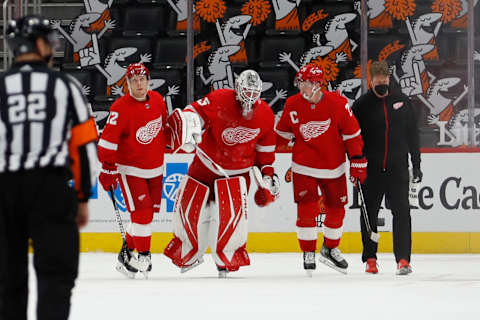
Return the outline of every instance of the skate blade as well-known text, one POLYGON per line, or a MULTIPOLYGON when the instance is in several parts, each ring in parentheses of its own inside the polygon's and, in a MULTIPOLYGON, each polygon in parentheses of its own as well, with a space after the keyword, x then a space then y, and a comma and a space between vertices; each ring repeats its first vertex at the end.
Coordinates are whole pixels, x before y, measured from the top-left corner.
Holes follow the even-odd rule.
POLYGON ((148 280, 149 276, 149 271, 145 271, 141 272, 141 273, 144 278, 144 280, 148 280))
POLYGON ((338 267, 329 260, 321 256, 319 258, 319 262, 320 262, 329 267, 343 274, 347 274, 347 270, 338 267))
POLYGON ((400 269, 396 271, 396 275, 407 275, 411 273, 412 273, 412 269, 410 268, 403 268, 401 269, 400 269))
POLYGON ((203 258, 200 258, 195 261, 195 262, 188 266, 183 267, 180 269, 180 273, 184 273, 198 266, 204 262, 203 258))
POLYGON ((228 271, 226 270, 222 270, 218 272, 218 278, 222 279, 226 279, 227 277, 228 271))
POLYGON ((134 279, 136 273, 134 272, 129 271, 121 264, 119 262, 115 268, 117 271, 125 276, 130 279, 134 279))
POLYGON ((305 270, 307 276, 311 278, 313 277, 313 270, 305 270))

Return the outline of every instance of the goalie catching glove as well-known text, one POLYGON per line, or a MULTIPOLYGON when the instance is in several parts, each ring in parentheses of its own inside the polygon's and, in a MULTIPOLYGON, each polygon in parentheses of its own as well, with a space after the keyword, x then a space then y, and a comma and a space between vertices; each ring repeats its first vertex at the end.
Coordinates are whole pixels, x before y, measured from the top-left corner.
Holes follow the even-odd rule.
POLYGON ((266 206, 277 199, 279 197, 280 189, 280 185, 278 177, 274 172, 273 167, 269 166, 263 167, 261 171, 258 167, 254 166, 253 169, 253 174, 258 186, 258 188, 254 196, 255 203, 260 207, 266 206))
POLYGON ((201 142, 202 126, 200 118, 197 113, 188 111, 184 112, 179 109, 175 109, 167 119, 167 126, 170 130, 171 141, 170 144, 171 149, 175 152, 179 148, 181 148, 187 152, 192 152, 196 146, 201 142))

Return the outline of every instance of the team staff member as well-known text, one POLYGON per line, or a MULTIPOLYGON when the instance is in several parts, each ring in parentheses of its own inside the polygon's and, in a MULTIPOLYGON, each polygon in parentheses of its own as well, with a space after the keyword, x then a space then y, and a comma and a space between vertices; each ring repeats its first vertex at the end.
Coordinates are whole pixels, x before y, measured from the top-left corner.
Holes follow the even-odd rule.
MULTIPOLYGON (((367 178, 363 185, 365 196, 365 200, 371 226, 373 231, 377 233, 377 218, 381 202, 384 195, 389 200, 393 217, 393 245, 397 266, 397 274, 404 275, 411 273, 412 269, 410 265, 411 247, 411 220, 408 196, 409 185, 408 154, 410 154, 413 170, 413 179, 421 182, 423 174, 420 169, 420 157, 418 128, 416 116, 408 97, 391 89, 389 79, 389 68, 386 62, 373 62, 370 69, 371 79, 371 90, 359 98, 353 105, 353 111, 360 125, 364 144, 364 153, 368 159, 367 178)), ((363 248, 362 261, 366 263, 366 273, 377 273, 377 244, 369 239, 363 219, 361 219, 361 227, 363 248)))
POLYGON ((78 228, 86 225, 88 218, 87 204, 92 186, 96 178, 96 141, 98 136, 95 123, 81 90, 76 81, 62 73, 51 70, 48 65, 53 60, 53 31, 48 20, 38 16, 27 16, 10 22, 6 32, 8 44, 15 57, 15 63, 0 78, 0 251, 2 255, 0 262, 0 320, 27 319, 28 279, 28 242, 30 237, 34 248, 33 262, 37 280, 37 320, 54 320, 67 319, 69 314, 71 291, 78 273, 79 251, 79 237, 78 228), (74 189, 68 186, 68 182, 73 173, 74 189))

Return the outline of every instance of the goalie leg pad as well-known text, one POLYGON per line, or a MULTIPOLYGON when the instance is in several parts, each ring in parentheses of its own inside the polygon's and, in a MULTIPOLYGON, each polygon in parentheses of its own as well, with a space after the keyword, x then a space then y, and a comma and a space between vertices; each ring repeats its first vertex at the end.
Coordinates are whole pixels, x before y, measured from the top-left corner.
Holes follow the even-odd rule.
POLYGON ((198 260, 198 255, 203 255, 203 252, 199 252, 199 246, 200 238, 206 238, 206 234, 202 234, 202 228, 198 228, 203 219, 202 216, 209 194, 209 188, 196 180, 189 176, 185 176, 180 185, 178 193, 176 198, 173 217, 174 237, 164 250, 164 254, 171 259, 174 264, 180 267, 186 267, 194 263, 198 260))
POLYGON ((217 179, 214 184, 216 204, 216 210, 213 210, 210 225, 210 246, 212 250, 212 255, 217 265, 225 268, 229 271, 234 271, 238 270, 240 266, 249 265, 250 261, 245 247, 248 235, 247 204, 247 187, 245 178, 241 176, 239 177, 217 179))

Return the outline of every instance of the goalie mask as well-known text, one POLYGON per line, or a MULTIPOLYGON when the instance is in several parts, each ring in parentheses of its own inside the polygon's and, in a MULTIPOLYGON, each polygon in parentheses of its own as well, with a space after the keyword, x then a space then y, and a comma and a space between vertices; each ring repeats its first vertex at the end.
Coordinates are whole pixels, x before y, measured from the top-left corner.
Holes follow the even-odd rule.
POLYGON ((302 94, 303 98, 310 102, 318 91, 320 90, 322 85, 324 81, 324 73, 322 69, 313 64, 307 64, 298 71, 295 78, 294 83, 295 86, 298 87, 302 94), (312 91, 309 95, 304 91, 312 91))
POLYGON ((245 70, 238 76, 235 82, 235 86, 236 96, 242 107, 242 113, 243 117, 247 117, 248 114, 253 110, 253 106, 257 101, 260 97, 262 89, 262 82, 257 72, 253 70, 245 70))
POLYGON ((133 63, 128 66, 127 71, 125 75, 127 80, 128 87, 130 95, 136 99, 141 101, 145 99, 149 88, 149 82, 150 78, 149 76, 149 72, 147 68, 144 64, 140 63, 133 63))

